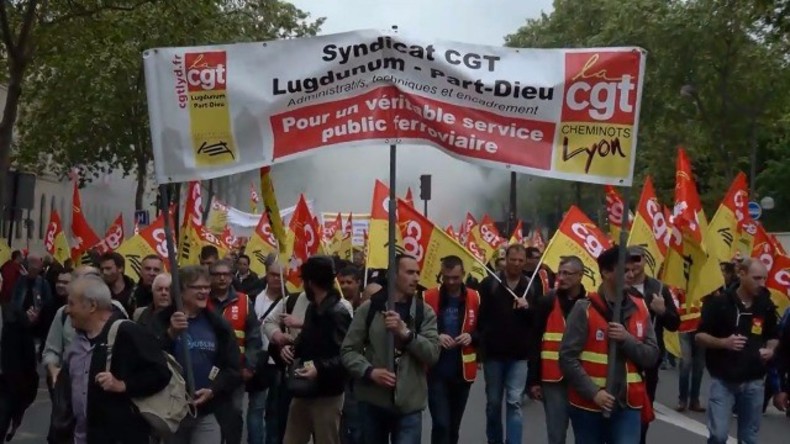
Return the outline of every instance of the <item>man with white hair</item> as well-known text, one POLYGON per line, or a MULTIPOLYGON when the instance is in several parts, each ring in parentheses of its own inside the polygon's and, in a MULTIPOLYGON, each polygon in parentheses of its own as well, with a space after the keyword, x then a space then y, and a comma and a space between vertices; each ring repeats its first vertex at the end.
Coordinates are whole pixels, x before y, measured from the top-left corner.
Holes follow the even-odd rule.
POLYGON ((154 324, 158 313, 169 307, 172 303, 172 299, 170 294, 172 279, 170 273, 160 273, 154 279, 151 286, 152 290, 152 299, 151 303, 143 307, 137 308, 133 315, 133 320, 143 327, 154 333, 157 329, 154 324))
MULTIPOLYGON (((55 314, 47 335, 42 356, 42 362, 48 374, 48 383, 50 387, 54 387, 55 380, 63 365, 64 361, 64 354, 74 339, 77 333, 68 314, 67 306, 60 307, 55 314)), ((100 273, 98 269, 90 266, 80 266, 75 271, 70 274, 62 274, 58 276, 59 282, 63 280, 68 289, 73 280, 88 275, 92 275, 96 277, 100 277, 100 273)), ((113 307, 118 316, 127 317, 125 310, 119 301, 113 300, 113 307)))
POLYGON ((164 389, 170 381, 170 371, 154 337, 133 322, 124 322, 120 325, 112 352, 111 364, 108 372, 108 352, 107 337, 112 323, 120 317, 114 313, 110 289, 101 278, 92 273, 76 279, 70 287, 67 307, 73 326, 78 332, 65 358, 71 385, 72 406, 76 422, 74 437, 75 444, 94 442, 147 442, 150 432, 148 424, 136 411, 132 403, 133 398, 150 396, 164 389))

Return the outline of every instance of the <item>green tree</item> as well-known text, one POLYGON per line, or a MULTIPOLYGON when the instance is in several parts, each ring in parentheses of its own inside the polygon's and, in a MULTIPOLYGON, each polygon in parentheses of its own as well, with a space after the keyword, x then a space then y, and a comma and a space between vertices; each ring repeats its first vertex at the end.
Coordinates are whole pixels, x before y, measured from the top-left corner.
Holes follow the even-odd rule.
MULTIPOLYGON (((553 13, 528 22, 516 32, 506 37, 506 45, 518 47, 584 47, 634 45, 644 47, 648 52, 641 110, 635 186, 640 185, 646 174, 653 175, 661 201, 669 203, 673 196, 676 146, 685 145, 693 159, 697 184, 707 212, 712 215, 737 171, 741 169, 749 174, 753 156, 756 174, 769 168, 768 156, 779 148, 780 136, 787 133, 787 122, 780 119, 790 108, 790 69, 772 28, 766 26, 764 9, 757 8, 751 2, 707 0, 672 1, 658 0, 637 0, 626 2, 614 0, 556 0, 553 13)), ((634 189, 631 201, 634 206, 640 190, 634 189)))
POLYGON ((30 91, 20 124, 19 141, 19 160, 30 165, 46 166, 62 174, 76 164, 89 174, 82 177, 89 180, 118 167, 126 174, 136 173, 137 182, 135 208, 141 209, 152 155, 142 61, 142 52, 147 49, 168 46, 190 46, 295 37, 316 34, 323 19, 310 21, 307 14, 288 3, 276 0, 234 1, 202 0, 171 0, 144 5, 127 14, 107 13, 100 17, 87 17, 72 21, 47 37, 51 39, 48 50, 39 54, 37 75, 30 79, 30 91))
MULTIPOLYGON (((22 101, 23 89, 30 77, 30 69, 36 60, 43 41, 48 34, 81 19, 100 16, 110 11, 119 13, 131 11, 154 0, 72 0, 64 1, 34 0, 1 0, 0 5, 0 51, 2 55, 0 62, 4 67, 0 72, 0 80, 7 86, 7 96, 3 108, 3 116, 0 122, 0 196, 4 195, 6 176, 13 162, 11 157, 15 126, 22 101)), ((57 40, 57 46, 66 42, 57 40)))

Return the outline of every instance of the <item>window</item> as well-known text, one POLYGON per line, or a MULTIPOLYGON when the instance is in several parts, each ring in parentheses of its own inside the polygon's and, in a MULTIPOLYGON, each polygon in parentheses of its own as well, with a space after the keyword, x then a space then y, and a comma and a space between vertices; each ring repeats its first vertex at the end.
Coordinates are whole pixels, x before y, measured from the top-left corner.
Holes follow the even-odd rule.
POLYGON ((46 195, 42 194, 40 201, 39 225, 38 227, 39 235, 39 239, 42 240, 44 239, 45 224, 48 224, 48 220, 45 220, 46 212, 46 195))

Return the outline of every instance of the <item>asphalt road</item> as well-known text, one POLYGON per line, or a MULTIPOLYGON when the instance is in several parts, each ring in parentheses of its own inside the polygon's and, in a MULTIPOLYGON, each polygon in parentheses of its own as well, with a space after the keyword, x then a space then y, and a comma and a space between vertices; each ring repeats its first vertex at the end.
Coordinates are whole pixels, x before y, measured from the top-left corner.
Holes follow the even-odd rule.
MULTIPOLYGON (((660 443, 706 443, 707 431, 705 424, 705 414, 688 412, 680 414, 673 410, 677 402, 677 370, 672 370, 661 371, 661 380, 658 391, 656 408, 658 417, 651 427, 647 442, 660 443)), ((462 444, 485 444, 485 400, 483 379, 481 374, 471 392, 462 426, 461 439, 462 444)), ((47 392, 42 382, 38 398, 28 411, 13 443, 44 443, 49 422, 50 404, 47 392)), ((790 420, 771 406, 763 418, 759 442, 765 444, 782 444, 790 442, 790 420)), ((538 444, 546 443, 544 411, 539 402, 529 401, 523 408, 525 420, 523 443, 538 444)), ((426 410, 424 415, 423 428, 423 443, 430 443, 430 416, 426 410)), ((703 402, 706 401, 708 375, 703 379, 703 402)), ((733 418, 730 436, 736 437, 736 424, 733 418)), ((573 443, 571 430, 568 442, 573 443)), ((728 442, 737 443, 734 438, 728 442)))

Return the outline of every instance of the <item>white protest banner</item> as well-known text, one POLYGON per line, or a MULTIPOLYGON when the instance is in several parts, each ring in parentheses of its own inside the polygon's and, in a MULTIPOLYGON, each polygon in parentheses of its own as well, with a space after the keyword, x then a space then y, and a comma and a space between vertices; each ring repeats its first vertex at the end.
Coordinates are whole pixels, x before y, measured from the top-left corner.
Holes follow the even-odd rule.
POLYGON ((402 34, 367 30, 310 38, 187 48, 159 48, 143 53, 157 180, 162 183, 211 178, 241 172, 339 146, 396 143, 430 144, 464 161, 541 176, 603 184, 630 185, 633 176, 641 92, 644 81, 645 52, 639 48, 559 49, 521 49, 436 41, 421 41, 402 34))

